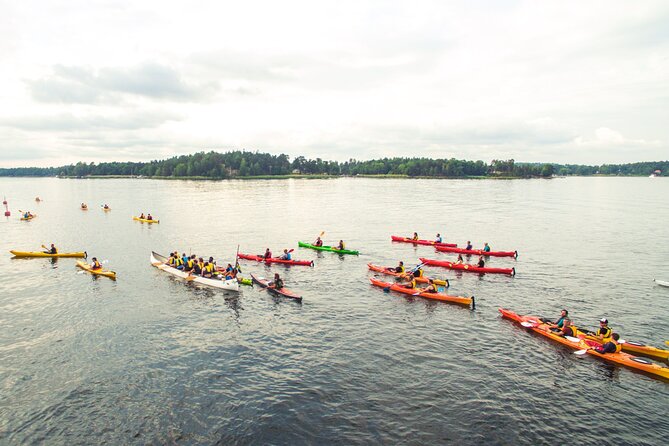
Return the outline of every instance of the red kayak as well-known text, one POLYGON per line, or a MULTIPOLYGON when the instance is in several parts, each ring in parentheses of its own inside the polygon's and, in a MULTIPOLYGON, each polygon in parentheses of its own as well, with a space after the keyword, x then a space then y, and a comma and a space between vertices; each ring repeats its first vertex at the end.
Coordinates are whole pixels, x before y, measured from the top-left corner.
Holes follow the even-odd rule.
POLYGON ((262 277, 258 277, 253 274, 251 274, 252 281, 268 291, 271 294, 277 295, 297 300, 298 302, 302 302, 302 297, 298 294, 284 287, 280 289, 276 289, 270 286, 270 282, 262 277))
POLYGON ((414 240, 410 238, 391 235, 391 240, 397 242, 414 243, 412 244, 423 245, 437 246, 450 247, 457 247, 457 244, 449 243, 442 243, 433 241, 425 240, 414 240))
POLYGON ((434 266, 438 266, 447 268, 455 270, 461 270, 469 272, 484 273, 489 273, 508 274, 515 277, 515 268, 496 268, 484 267, 482 268, 475 265, 465 264, 459 264, 450 262, 424 258, 420 258, 421 262, 427 265, 434 266))
POLYGON ((259 262, 263 262, 268 264, 273 263, 277 263, 290 265, 314 266, 314 261, 298 260, 286 260, 278 258, 271 258, 265 259, 261 256, 240 253, 238 256, 241 259, 250 260, 259 262))
POLYGON ((510 252, 496 251, 490 251, 486 252, 479 249, 475 249, 469 250, 462 248, 442 246, 436 246, 437 251, 443 252, 464 254, 469 255, 481 255, 485 256, 506 257, 513 257, 517 259, 518 255, 517 251, 510 252))
POLYGON ((370 277, 370 283, 375 286, 394 291, 414 296, 418 296, 423 298, 454 303, 467 306, 471 305, 473 310, 475 307, 475 301, 473 296, 471 297, 452 296, 442 293, 432 293, 424 292, 423 289, 419 288, 410 289, 400 285, 382 281, 370 277))

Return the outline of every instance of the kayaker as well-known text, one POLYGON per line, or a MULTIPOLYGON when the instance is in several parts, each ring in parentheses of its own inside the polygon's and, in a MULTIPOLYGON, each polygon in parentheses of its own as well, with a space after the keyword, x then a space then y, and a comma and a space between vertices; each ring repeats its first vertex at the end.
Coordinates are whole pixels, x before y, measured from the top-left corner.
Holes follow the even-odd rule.
POLYGON ((404 273, 405 271, 403 261, 399 261, 399 263, 397 267, 387 267, 386 270, 389 271, 397 273, 404 273))
POLYGON ((412 239, 412 240, 417 241, 415 240, 419 240, 417 232, 414 232, 412 239))
POLYGON ((216 270, 216 266, 217 266, 215 261, 214 260, 212 256, 210 256, 208 260, 208 262, 212 265, 214 270, 216 270))
POLYGON ((275 273, 274 278, 274 280, 269 283, 268 287, 271 288, 278 290, 282 289, 284 286, 283 280, 280 277, 278 273, 275 273))
POLYGON ((182 262, 182 264, 184 265, 184 269, 186 267, 188 262, 189 258, 185 253, 182 253, 182 258, 181 256, 182 262))
POLYGON ((87 209, 87 205, 86 204, 82 202, 81 204, 81 208, 83 209, 87 209))
POLYGON ((436 236, 435 243, 442 243, 442 238, 440 234, 438 233, 436 236))
POLYGON ((466 250, 470 250, 474 249, 472 247, 471 241, 468 241, 466 246, 465 248, 466 250))
POLYGON ((106 203, 103 207, 105 209, 109 209, 109 207, 106 203))
POLYGON ((459 254, 457 259, 455 263, 456 264, 463 264, 464 262, 464 258, 463 260, 462 254, 459 254))
POLYGON ((102 269, 102 266, 95 256, 92 258, 92 262, 90 266, 91 269, 94 270, 102 269))
POLYGON ((336 248, 334 249, 339 250, 345 250, 345 245, 343 241, 344 240, 340 240, 336 248))
POLYGON ((559 335, 564 337, 569 336, 574 337, 578 337, 578 331, 577 327, 573 325, 571 319, 566 317, 562 319, 562 329, 554 328, 550 329, 553 331, 557 330, 559 335))
POLYGON ((416 287, 416 282, 414 277, 413 274, 409 273, 406 278, 406 281, 401 284, 401 286, 402 286, 409 289, 415 289, 416 287))
POLYGON ((595 332, 595 336, 597 337, 600 342, 604 343, 609 342, 612 334, 612 329, 608 325, 608 321, 605 317, 600 320, 600 325, 599 329, 595 332))
POLYGON ((170 253, 170 256, 167 262, 166 262, 169 266, 173 267, 177 266, 175 264, 176 260, 175 255, 174 253, 170 253))
POLYGON ((189 271, 193 270, 194 266, 194 260, 191 256, 189 259, 188 257, 184 265, 184 271, 189 271))
POLYGON ((47 254, 57 254, 57 250, 54 244, 52 243, 50 246, 50 247, 51 248, 46 251, 43 251, 47 254))
POLYGON ((561 312, 560 318, 555 322, 555 325, 559 328, 563 328, 564 323, 565 321, 568 317, 568 312, 566 309, 562 309, 561 312))
POLYGON ((319 235, 313 244, 315 246, 319 247, 323 246, 323 242, 319 235))
POLYGON ((601 354, 611 353, 615 353, 620 352, 622 348, 621 344, 618 343, 619 339, 619 333, 613 333, 607 342, 606 342, 599 346, 592 348, 597 352, 601 354))
POLYGON ((484 243, 484 246, 483 251, 486 252, 490 252, 491 250, 491 249, 488 243, 486 243, 488 242, 484 243))
POLYGON ((202 275, 202 266, 199 264, 198 259, 194 259, 193 261, 193 265, 192 270, 195 275, 202 275))
POLYGON ((213 265, 206 261, 205 260, 204 265, 203 271, 202 273, 203 277, 207 278, 211 278, 213 275, 213 265))
POLYGON ((281 260, 291 260, 291 255, 286 248, 285 250, 284 248, 284 253, 280 257, 281 260))
POLYGON ((438 286, 434 283, 433 279, 429 279, 427 287, 421 289, 421 292, 426 293, 438 293, 438 286))
POLYGON ((479 268, 483 268, 485 266, 485 262, 482 255, 479 259, 477 265, 479 268))
POLYGON ((272 254, 269 248, 267 248, 264 255, 263 256, 264 259, 267 259, 272 258, 272 254))
POLYGON ((423 268, 418 267, 417 268, 413 270, 413 273, 414 277, 418 278, 423 277, 424 273, 422 269, 423 268))
POLYGON ((184 263, 183 258, 179 257, 176 251, 174 254, 174 265, 173 265, 176 269, 183 270, 184 268, 184 263))
POLYGON ((153 218, 150 213, 149 213, 146 218, 148 220, 152 221, 153 219, 153 218))
POLYGON ((142 212, 139 218, 141 219, 145 219, 144 213, 142 212))
POLYGON ((232 265, 229 263, 228 262, 226 269, 225 267, 225 272, 228 273, 232 271, 233 269, 232 265))

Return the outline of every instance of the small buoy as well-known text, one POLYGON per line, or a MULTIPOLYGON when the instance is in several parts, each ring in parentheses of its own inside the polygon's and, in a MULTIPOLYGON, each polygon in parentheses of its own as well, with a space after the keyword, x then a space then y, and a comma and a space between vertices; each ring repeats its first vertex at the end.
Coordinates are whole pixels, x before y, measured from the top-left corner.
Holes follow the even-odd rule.
POLYGON ((11 215, 10 211, 6 210, 8 211, 5 211, 4 215, 7 217, 9 217, 11 215))

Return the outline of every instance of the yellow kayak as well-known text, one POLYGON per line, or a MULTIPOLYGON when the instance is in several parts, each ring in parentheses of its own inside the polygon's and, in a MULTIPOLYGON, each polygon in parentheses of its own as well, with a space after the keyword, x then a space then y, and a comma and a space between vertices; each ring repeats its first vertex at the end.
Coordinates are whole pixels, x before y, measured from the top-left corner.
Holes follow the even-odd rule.
POLYGON ((42 257, 55 258, 59 257, 76 258, 87 258, 87 252, 74 252, 64 253, 50 254, 43 252, 26 252, 22 251, 10 250, 11 253, 16 257, 42 257))
POLYGON ((102 210, 106 212, 111 211, 111 210, 110 206, 109 208, 104 208, 103 206, 102 210))
POLYGON ((116 273, 113 271, 100 269, 96 270, 92 269, 89 264, 81 261, 77 261, 76 265, 80 268, 90 273, 95 275, 99 275, 111 278, 111 279, 116 280, 116 273))
POLYGON ((147 223, 159 223, 159 220, 155 219, 151 220, 145 219, 139 217, 133 216, 133 220, 134 220, 147 223))
POLYGON ((33 214, 32 216, 27 218, 23 217, 20 218, 20 220, 25 221, 29 221, 36 217, 37 215, 38 214, 33 214))

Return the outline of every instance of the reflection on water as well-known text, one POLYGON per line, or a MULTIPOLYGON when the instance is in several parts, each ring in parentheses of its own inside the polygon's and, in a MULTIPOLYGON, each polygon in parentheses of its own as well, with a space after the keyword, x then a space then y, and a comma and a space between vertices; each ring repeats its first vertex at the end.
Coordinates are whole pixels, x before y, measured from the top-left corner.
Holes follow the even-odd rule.
POLYGON ((15 218, 0 220, 2 249, 38 250, 40 244, 55 242, 60 250, 86 250, 119 274, 116 282, 78 270, 73 259, 0 259, 0 387, 0 442, 11 444, 143 444, 184 443, 499 444, 573 441, 618 444, 665 444, 669 429, 666 411, 668 384, 588 357, 584 358, 499 318, 498 306, 551 317, 566 307, 579 326, 593 327, 603 315, 627 338, 661 346, 669 329, 669 289, 654 286, 651 279, 669 276, 669 259, 664 251, 648 246, 668 246, 669 181, 632 178, 572 178, 556 181, 461 181, 360 179, 237 181, 76 180, 0 178, 0 185, 11 203, 26 207, 40 195, 40 216, 28 225, 15 218), (366 263, 416 265, 419 257, 456 258, 428 247, 389 242, 391 233, 430 237, 438 232, 457 244, 489 242, 493 250, 519 250, 520 259, 490 258, 489 266, 516 267, 517 276, 481 275, 426 267, 426 274, 450 279, 449 295, 477 296, 477 310, 384 291, 370 285, 366 263), (313 268, 242 264, 244 275, 280 273, 288 287, 304 294, 303 305, 245 285, 237 293, 209 289, 181 281, 152 267, 148 260, 151 250, 205 253, 232 264, 238 245, 241 253, 295 248, 294 257, 316 262, 313 268), (311 241, 322 231, 326 245, 343 240, 361 256, 344 256, 297 247, 297 240, 311 241), (161 219, 160 224, 146 225, 131 219, 143 210, 161 219), (411 210, 391 192, 410 188, 414 203, 411 210), (111 204, 111 213, 95 209, 93 202, 111 204), (81 201, 92 205, 89 212, 79 211, 81 201))

